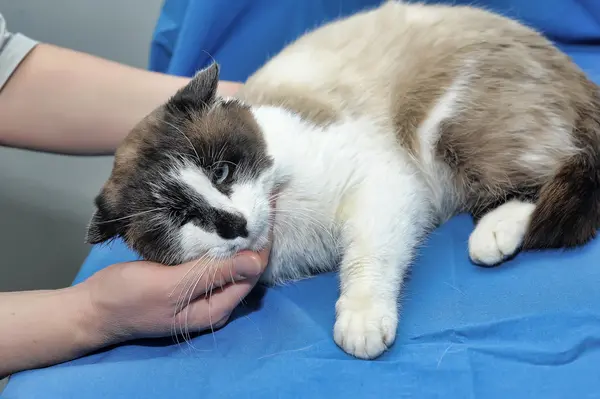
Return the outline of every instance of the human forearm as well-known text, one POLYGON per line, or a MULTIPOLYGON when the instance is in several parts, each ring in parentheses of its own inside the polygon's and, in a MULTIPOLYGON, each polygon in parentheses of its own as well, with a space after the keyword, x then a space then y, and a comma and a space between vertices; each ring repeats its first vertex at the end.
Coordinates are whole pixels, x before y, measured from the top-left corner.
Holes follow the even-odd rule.
POLYGON ((0 293, 0 377, 22 370, 47 366, 76 358, 104 344, 105 338, 95 332, 93 312, 88 293, 82 285, 58 290, 0 293))
POLYGON ((127 262, 110 266, 99 271, 80 284, 65 289, 55 290, 0 293, 0 377, 23 370, 44 367, 77 358, 102 347, 131 339, 167 336, 177 330, 191 332, 217 328, 224 324, 233 310, 252 289, 267 264, 270 246, 256 254, 246 251, 233 258, 204 265, 215 270, 199 277, 190 272, 199 265, 195 260, 172 268, 149 262, 127 262), (185 281, 193 283, 193 289, 186 286, 185 281), (188 281, 190 276, 198 281, 188 281))
MULTIPOLYGON (((156 73, 127 66, 86 54, 46 44, 39 44, 24 60, 0 93, 0 144, 22 148, 72 154, 110 154, 135 124, 188 82, 188 78, 156 73)), ((240 85, 232 82, 222 82, 220 92, 225 95, 233 94, 240 85)))

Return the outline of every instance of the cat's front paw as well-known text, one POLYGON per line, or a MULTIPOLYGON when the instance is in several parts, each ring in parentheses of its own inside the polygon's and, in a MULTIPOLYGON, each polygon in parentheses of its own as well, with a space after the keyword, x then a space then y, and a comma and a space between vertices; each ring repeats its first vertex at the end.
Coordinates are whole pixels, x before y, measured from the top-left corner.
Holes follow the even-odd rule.
POLYGON ((336 304, 336 320, 334 328, 334 339, 337 345, 349 354, 362 359, 373 359, 379 356, 392 345, 395 339, 398 320, 396 304, 373 300, 372 298, 355 298, 341 297, 336 304))

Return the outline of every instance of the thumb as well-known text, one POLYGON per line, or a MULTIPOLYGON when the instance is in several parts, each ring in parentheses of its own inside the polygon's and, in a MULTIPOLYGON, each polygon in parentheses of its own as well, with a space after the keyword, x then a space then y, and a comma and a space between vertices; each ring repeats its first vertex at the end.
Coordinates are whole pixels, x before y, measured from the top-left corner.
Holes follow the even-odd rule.
POLYGON ((257 277, 262 273, 264 265, 260 254, 255 253, 250 251, 243 251, 239 253, 232 259, 233 263, 233 272, 239 277, 243 279, 257 277))
POLYGON ((264 270, 268 262, 273 240, 273 228, 271 227, 269 234, 269 239, 267 245, 261 250, 258 253, 247 250, 239 252, 233 259, 233 267, 234 273, 243 278, 253 278, 259 276, 264 270))
POLYGON ((258 254, 248 251, 242 251, 233 258, 219 261, 210 261, 201 263, 195 262, 190 262, 169 269, 174 273, 170 277, 177 281, 176 288, 172 291, 182 291, 193 300, 205 294, 212 293, 213 289, 244 280, 254 279, 262 273, 263 269, 263 265, 258 254), (173 275, 179 275, 175 279, 173 275), (178 271, 172 269, 179 269, 178 271))

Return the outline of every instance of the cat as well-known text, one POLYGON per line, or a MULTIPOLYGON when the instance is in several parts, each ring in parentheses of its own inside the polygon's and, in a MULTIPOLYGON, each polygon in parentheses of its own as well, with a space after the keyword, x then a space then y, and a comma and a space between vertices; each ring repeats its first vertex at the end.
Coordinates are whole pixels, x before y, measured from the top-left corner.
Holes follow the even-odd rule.
POLYGON ((190 82, 138 124, 117 150, 111 175, 96 198, 96 208, 86 238, 92 245, 120 237, 144 258, 171 266, 203 257, 228 258, 243 249, 259 250, 266 245, 273 225, 273 245, 268 266, 260 281, 265 284, 279 284, 327 271, 339 271, 340 289, 332 338, 347 353, 361 359, 376 359, 395 342, 403 279, 423 239, 433 229, 458 213, 470 212, 476 223, 467 245, 472 262, 487 267, 499 265, 522 250, 578 247, 593 239, 600 224, 600 94, 597 86, 565 55, 539 33, 514 20, 471 6, 426 5, 387 1, 378 6, 326 24, 303 35, 265 63, 233 98, 218 97, 219 65, 215 62, 197 73, 190 82))

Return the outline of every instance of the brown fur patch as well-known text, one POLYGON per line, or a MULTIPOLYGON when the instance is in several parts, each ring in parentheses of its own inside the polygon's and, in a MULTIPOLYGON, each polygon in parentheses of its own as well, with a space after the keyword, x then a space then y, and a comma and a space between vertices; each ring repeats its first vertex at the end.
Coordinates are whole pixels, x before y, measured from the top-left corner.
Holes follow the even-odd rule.
POLYGON ((154 111, 135 127, 117 150, 111 175, 96 198, 97 210, 89 227, 87 240, 91 243, 100 243, 118 236, 146 259, 166 264, 180 262, 182 254, 171 234, 178 231, 178 221, 190 213, 199 214, 198 223, 208 230, 213 230, 223 237, 233 237, 244 232, 246 222, 239 216, 220 210, 215 210, 198 194, 183 186, 170 176, 182 162, 203 171, 208 177, 213 166, 225 162, 230 171, 226 180, 214 186, 224 194, 229 195, 233 184, 237 181, 254 179, 265 169, 271 166, 272 162, 266 151, 266 145, 261 130, 248 107, 237 101, 223 101, 214 97, 210 92, 216 85, 216 74, 209 69, 197 77, 165 104, 154 111), (212 84, 196 81, 209 78, 215 80, 212 84), (190 93, 189 90, 203 90, 198 93, 190 93))
POLYGON ((530 199, 536 197, 538 189, 551 180, 563 161, 578 151, 577 144, 570 132, 575 125, 576 111, 572 104, 572 99, 580 95, 581 87, 578 73, 559 52, 552 48, 546 40, 533 33, 528 35, 521 32, 507 32, 511 35, 491 40, 471 51, 468 56, 477 66, 477 72, 466 76, 470 83, 462 93, 458 106, 460 112, 442 123, 436 150, 438 156, 454 169, 457 188, 465 193, 466 209, 474 213, 513 196, 530 199))
POLYGON ((413 156, 418 157, 421 152, 430 150, 421 147, 417 132, 420 125, 424 121, 436 102, 448 88, 452 81, 452 76, 449 70, 441 65, 434 64, 425 71, 421 70, 412 77, 406 76, 406 80, 398 83, 396 90, 397 94, 394 99, 392 106, 393 123, 397 132, 399 144, 410 152, 413 156))
POLYGON ((579 155, 566 162, 554 179, 541 190, 540 197, 532 217, 531 223, 523 244, 523 249, 568 248, 584 245, 596 236, 597 230, 600 226, 600 163, 597 157, 590 158, 585 155, 579 155))
MULTIPOLYGON (((246 88, 251 103, 290 104, 289 108, 306 118, 326 123, 344 116, 368 116, 396 129, 398 143, 419 162, 426 158, 419 129, 435 105, 457 80, 464 79, 452 116, 441 122, 434 149, 435 157, 449 168, 460 211, 468 211, 477 218, 511 198, 537 201, 554 179, 561 179, 562 173, 577 175, 567 166, 581 151, 595 153, 589 145, 600 141, 594 119, 600 108, 593 100, 597 89, 570 59, 541 35, 517 22, 476 8, 405 4, 387 2, 381 6, 330 24, 297 40, 250 78, 246 88), (297 62, 316 77, 311 80, 301 68, 294 69, 303 85, 295 83, 295 76, 287 71, 297 62)), ((538 211, 538 219, 551 219, 551 212, 561 212, 552 206, 544 216, 538 211)), ((581 234, 589 236, 589 229, 581 234)))
POLYGON ((253 90, 253 86, 245 86, 248 88, 241 88, 237 96, 243 101, 248 101, 255 105, 275 106, 284 108, 299 115, 304 119, 320 126, 326 126, 338 120, 341 114, 341 111, 335 104, 317 96, 307 95, 304 89, 293 88, 293 85, 282 85, 276 90, 266 92, 253 90))
POLYGON ((568 248, 580 246, 585 244, 595 237, 600 226, 600 95, 598 87, 580 74, 581 83, 588 95, 579 97, 576 106, 578 117, 573 133, 582 149, 581 153, 567 160, 551 182, 542 189, 523 245, 523 249, 568 248))
MULTIPOLYGON (((433 151, 436 165, 425 165, 425 173, 442 176, 423 176, 432 184, 451 185, 445 194, 458 198, 448 202, 452 212, 468 211, 478 218, 513 197, 537 202, 526 246, 537 247, 577 244, 592 236, 599 223, 597 176, 600 133, 598 89, 570 59, 539 34, 515 21, 474 8, 409 4, 389 1, 378 7, 332 23, 302 36, 252 75, 238 95, 249 104, 281 106, 318 125, 325 126, 347 117, 368 117, 395 135, 392 139, 422 167, 433 151), (419 135, 419 129, 448 89, 457 91, 451 115, 442 120, 433 144, 419 135), (570 215, 560 215, 566 209, 570 215)), ((263 149, 258 128, 250 113, 239 103, 211 107, 184 92, 175 108, 186 114, 190 102, 196 110, 175 121, 197 148, 206 150, 234 141, 247 152, 260 153, 263 149), (221 107, 234 107, 227 111, 221 107)), ((190 152, 178 129, 165 127, 165 109, 160 109, 134 130, 119 150, 111 179, 105 187, 108 202, 116 204, 120 186, 144 169, 153 149, 190 152)), ((214 90, 211 79, 189 86, 193 92, 214 90)))

